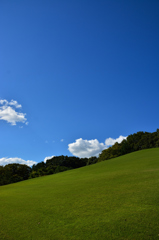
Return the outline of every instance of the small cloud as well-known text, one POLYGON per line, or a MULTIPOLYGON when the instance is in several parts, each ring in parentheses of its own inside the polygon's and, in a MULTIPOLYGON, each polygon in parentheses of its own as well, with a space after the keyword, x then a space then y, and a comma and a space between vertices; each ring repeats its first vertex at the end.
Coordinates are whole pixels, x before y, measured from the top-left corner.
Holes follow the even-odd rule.
POLYGON ((81 158, 94 156, 98 156, 101 151, 107 147, 102 143, 98 143, 100 142, 96 139, 92 140, 84 140, 81 138, 79 138, 73 143, 68 144, 68 150, 74 155, 81 158))
POLYGON ((46 161, 53 158, 54 157, 56 156, 47 156, 49 157, 45 157, 44 162, 45 164, 46 162, 46 161))
POLYGON ((3 99, 4 100, 0 100, 0 105, 3 105, 1 106, 0 107, 0 120, 4 120, 11 124, 12 125, 16 125, 17 121, 18 122, 26 123, 26 119, 27 120, 25 116, 27 114, 19 112, 18 113, 15 109, 15 108, 19 108, 23 107, 16 101, 12 100, 9 102, 7 100, 3 99))
POLYGON ((63 140, 65 139, 61 139, 61 142, 65 141, 63 140))
POLYGON ((37 162, 30 160, 24 160, 20 158, 16 157, 15 158, 11 158, 3 157, 5 158, 0 158, 0 166, 4 166, 8 164, 12 164, 15 163, 28 165, 30 168, 33 164, 37 164, 37 162))
POLYGON ((46 139, 45 143, 47 144, 48 142, 46 139))
POLYGON ((8 101, 4 99, 2 100, 0 100, 0 104, 3 105, 7 105, 8 103, 8 101))
POLYGON ((20 104, 18 104, 18 102, 14 100, 11 100, 9 103, 9 105, 15 106, 17 108, 21 108, 23 106, 20 104))
POLYGON ((108 146, 114 145, 116 142, 120 143, 125 139, 128 137, 120 136, 118 137, 120 138, 112 139, 114 138, 109 138, 105 140, 105 144, 108 146))

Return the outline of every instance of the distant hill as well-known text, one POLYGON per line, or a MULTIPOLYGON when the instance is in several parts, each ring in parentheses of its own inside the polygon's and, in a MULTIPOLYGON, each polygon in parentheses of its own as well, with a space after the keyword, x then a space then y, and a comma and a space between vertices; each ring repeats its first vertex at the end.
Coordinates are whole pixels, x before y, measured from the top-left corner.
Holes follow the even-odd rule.
POLYGON ((133 152, 113 159, 88 166, 43 177, 36 178, 21 182, 0 187, 0 239, 13 240, 70 240, 96 239, 101 240, 105 239, 132 240, 143 240, 158 239, 159 229, 159 207, 158 203, 159 189, 158 185, 159 175, 159 148, 155 148, 133 152))
POLYGON ((158 148, 159 146, 159 128, 157 131, 152 133, 144 132, 138 132, 128 136, 127 138, 120 143, 116 143, 111 147, 102 151, 98 158, 94 156, 87 158, 80 158, 73 156, 55 156, 45 162, 40 162, 35 165, 35 163, 31 168, 25 165, 14 163, 16 164, 9 164, 4 167, 0 165, 0 186, 21 181, 26 180, 30 178, 34 178, 49 175, 54 174, 65 171, 82 167, 113 158, 127 154, 136 151, 143 150, 141 149, 158 148))

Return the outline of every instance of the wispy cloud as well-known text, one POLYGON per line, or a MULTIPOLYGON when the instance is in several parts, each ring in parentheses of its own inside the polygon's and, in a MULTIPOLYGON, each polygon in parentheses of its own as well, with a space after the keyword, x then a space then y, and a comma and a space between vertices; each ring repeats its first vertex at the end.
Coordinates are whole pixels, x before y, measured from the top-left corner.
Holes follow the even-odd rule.
POLYGON ((81 158, 85 157, 98 156, 103 150, 108 148, 108 147, 112 145, 116 142, 121 143, 122 141, 123 140, 127 138, 127 137, 120 136, 120 137, 115 139, 111 138, 109 138, 105 140, 105 145, 104 143, 100 143, 97 139, 89 140, 84 140, 81 138, 77 139, 75 142, 68 144, 68 150, 74 155, 81 158))
POLYGON ((37 164, 37 162, 30 160, 24 160, 20 158, 16 157, 15 158, 11 158, 3 157, 4 158, 0 158, 0 166, 4 166, 8 164, 18 163, 19 164, 23 164, 27 165, 31 167, 33 164, 37 164))
POLYGON ((11 100, 9 103, 9 105, 11 105, 17 108, 21 108, 23 106, 20 104, 18 104, 18 102, 14 100, 11 100))
POLYGON ((63 140, 65 139, 61 139, 61 142, 65 141, 63 140))
POLYGON ((25 118, 26 113, 19 112, 16 110, 22 107, 17 101, 13 100, 12 100, 9 102, 5 99, 2 100, 0 100, 0 105, 3 105, 1 106, 0 107, 0 120, 2 120, 6 121, 12 125, 16 125, 18 123, 16 122, 21 122, 26 124, 27 126, 28 124, 26 117, 25 118))
POLYGON ((46 164, 46 161, 53 158, 55 156, 47 156, 49 157, 45 157, 44 161, 46 164))
POLYGON ((105 144, 108 146, 114 145, 116 142, 120 143, 125 139, 128 137, 120 136, 118 137, 120 138, 112 139, 114 138, 109 138, 105 140, 105 144))

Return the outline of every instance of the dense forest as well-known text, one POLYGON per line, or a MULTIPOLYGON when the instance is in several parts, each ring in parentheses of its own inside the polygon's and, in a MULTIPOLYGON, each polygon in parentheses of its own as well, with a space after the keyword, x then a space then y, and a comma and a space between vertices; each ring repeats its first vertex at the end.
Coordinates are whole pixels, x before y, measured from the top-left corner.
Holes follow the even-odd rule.
POLYGON ((50 159, 45 162, 41 162, 34 165, 30 168, 29 166, 21 164, 9 164, 5 166, 0 166, 0 186, 25 180, 32 178, 53 174, 89 165, 116 157, 139 150, 159 147, 159 128, 157 131, 152 133, 146 132, 138 132, 134 134, 128 136, 126 140, 124 140, 120 143, 116 143, 112 146, 102 151, 98 158, 96 157, 84 158, 80 158, 72 156, 68 157, 69 156, 57 156, 50 159))

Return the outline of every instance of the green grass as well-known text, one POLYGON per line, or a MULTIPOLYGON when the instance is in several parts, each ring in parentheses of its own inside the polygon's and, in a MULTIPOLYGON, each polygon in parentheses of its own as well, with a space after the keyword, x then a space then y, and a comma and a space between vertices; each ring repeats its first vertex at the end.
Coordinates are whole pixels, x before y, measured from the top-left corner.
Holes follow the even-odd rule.
POLYGON ((0 239, 16 240, 94 240, 116 239, 118 240, 136 240, 159 239, 159 148, 140 151, 129 154, 93 165, 57 174, 25 181, 0 187, 0 239))

